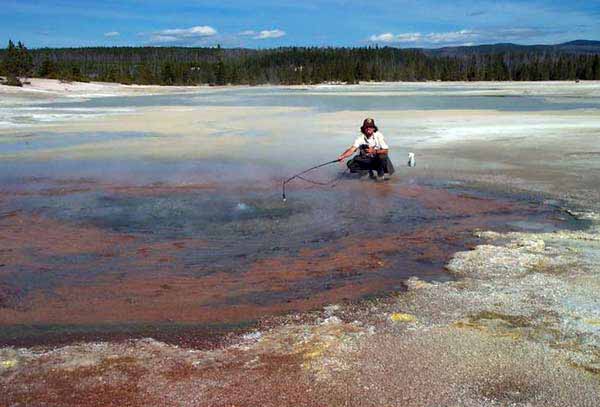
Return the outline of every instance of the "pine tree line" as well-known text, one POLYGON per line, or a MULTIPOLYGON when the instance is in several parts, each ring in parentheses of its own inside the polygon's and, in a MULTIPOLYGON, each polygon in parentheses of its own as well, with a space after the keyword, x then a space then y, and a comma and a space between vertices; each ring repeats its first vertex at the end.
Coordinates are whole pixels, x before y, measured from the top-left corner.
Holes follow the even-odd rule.
POLYGON ((0 73, 4 74, 7 78, 7 84, 14 86, 22 86, 20 78, 25 78, 32 75, 34 66, 32 56, 25 46, 20 41, 16 46, 10 39, 5 53, 0 60, 0 73))
POLYGON ((313 84, 327 82, 355 83, 359 81, 414 81, 437 80, 443 81, 568 80, 600 80, 600 56, 596 54, 573 54, 554 52, 531 52, 525 51, 443 57, 427 54, 421 50, 386 47, 338 48, 295 47, 260 50, 238 49, 166 47, 141 47, 37 49, 29 51, 20 43, 16 47, 11 41, 7 50, 0 52, 1 65, 4 74, 13 78, 31 75, 38 77, 77 81, 95 80, 128 84, 190 85, 203 84, 221 85, 230 84, 313 84))

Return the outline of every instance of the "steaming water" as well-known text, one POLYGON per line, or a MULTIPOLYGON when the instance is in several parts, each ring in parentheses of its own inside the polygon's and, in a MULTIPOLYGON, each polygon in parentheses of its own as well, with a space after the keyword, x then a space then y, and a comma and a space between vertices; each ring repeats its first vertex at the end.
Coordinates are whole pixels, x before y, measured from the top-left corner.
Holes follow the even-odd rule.
MULTIPOLYGON (((36 316, 35 305, 51 301, 65 308, 65 313, 91 325, 116 323, 112 318, 87 316, 93 311, 81 289, 109 284, 109 290, 91 294, 90 300, 107 308, 136 304, 116 324, 179 322, 183 311, 173 311, 167 305, 184 300, 197 314, 186 313, 185 322, 229 324, 245 319, 232 316, 232 309, 249 315, 248 320, 275 313, 309 309, 330 302, 401 290, 403 280, 415 274, 425 279, 448 280, 442 266, 452 252, 464 249, 474 227, 521 230, 552 230, 563 225, 554 209, 529 202, 530 198, 482 196, 502 203, 482 212, 459 209, 479 193, 442 181, 435 183, 415 178, 404 168, 406 155, 401 148, 409 148, 418 138, 390 138, 400 177, 389 183, 378 186, 367 180, 343 179, 323 188, 296 182, 289 185, 287 204, 281 201, 281 180, 293 170, 326 161, 350 143, 353 135, 329 127, 315 148, 310 134, 320 130, 312 114, 337 111, 471 109, 518 111, 597 109, 600 98, 593 93, 567 98, 561 89, 550 91, 538 88, 528 96, 522 89, 498 90, 492 85, 478 87, 404 84, 341 87, 204 89, 195 94, 100 98, 0 106, 0 122, 7 128, 22 128, 38 123, 131 112, 146 106, 269 106, 306 107, 310 110, 289 112, 285 133, 259 131, 242 121, 213 123, 210 138, 243 140, 248 143, 213 154, 202 145, 184 144, 180 137, 138 132, 76 132, 48 131, 29 134, 5 132, 0 138, 0 227, 17 227, 14 233, 29 233, 26 246, 0 253, 0 307, 24 313, 22 324, 57 325, 57 319, 28 319, 27 309, 36 316), (46 241, 34 224, 50 220, 76 234, 94 233, 124 239, 109 254, 88 244, 66 250, 56 241, 46 241), (157 299, 170 294, 166 288, 183 279, 198 289, 191 295, 154 305, 157 299), (439 199, 458 201, 456 207, 432 204, 427 196, 451 189, 452 194, 439 199), (165 140, 181 148, 168 156, 152 143, 165 140), (377 252, 378 240, 397 242, 377 252), (223 287, 210 285, 215 275, 221 276, 223 287), (124 295, 119 289, 128 283, 126 302, 120 302, 124 295), (431 188, 431 192, 419 193, 421 187, 431 188), (142 276, 143 285, 133 285, 142 276), (96 154, 107 149, 111 154, 96 154)), ((333 179, 343 170, 333 165, 310 176, 321 181, 333 179)), ((28 334, 12 328, 11 339, 0 336, 0 341, 15 343, 28 334)), ((436 130, 447 137, 469 134, 450 127, 436 130)), ((529 131, 548 131, 551 127, 533 124, 529 131)), ((276 119, 265 114, 265 121, 276 119)))

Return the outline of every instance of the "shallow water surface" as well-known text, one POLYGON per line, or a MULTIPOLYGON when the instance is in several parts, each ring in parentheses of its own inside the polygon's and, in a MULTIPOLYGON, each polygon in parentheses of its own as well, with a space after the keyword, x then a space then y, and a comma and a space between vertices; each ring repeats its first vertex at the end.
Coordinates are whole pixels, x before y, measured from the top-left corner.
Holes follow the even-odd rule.
MULTIPOLYGON (((389 138, 398 172, 390 182, 380 183, 348 177, 340 167, 330 166, 309 175, 318 181, 332 181, 323 187, 296 181, 288 186, 288 202, 281 202, 281 181, 296 171, 326 161, 350 144, 354 136, 330 123, 323 129, 310 112, 419 109, 561 110, 597 106, 598 97, 552 100, 536 95, 494 94, 490 87, 474 91, 465 86, 385 86, 362 87, 203 89, 195 94, 99 98, 1 107, 0 122, 21 115, 12 125, 29 124, 46 120, 34 115, 83 115, 148 106, 308 106, 310 111, 291 111, 284 121, 276 120, 281 111, 271 112, 269 117, 232 119, 226 114, 214 123, 202 115, 197 122, 209 129, 206 134, 159 134, 137 131, 62 132, 58 125, 52 131, 6 134, 0 137, 0 343, 13 345, 62 343, 80 339, 109 339, 151 335, 171 342, 198 345, 210 336, 255 323, 263 317, 317 309, 327 304, 401 292, 408 277, 444 281, 452 278, 443 268, 454 252, 473 246, 473 229, 548 231, 563 227, 576 227, 555 208, 533 197, 501 194, 425 176, 420 155, 416 169, 402 168, 403 149, 411 148, 419 137, 436 137, 435 132, 408 128, 389 138)), ((488 170, 501 171, 503 167, 490 162, 488 170)), ((460 136, 468 131, 459 125, 460 136)))
POLYGON ((433 89, 421 88, 408 89, 404 86, 400 89, 395 89, 393 84, 383 87, 353 88, 340 86, 336 88, 319 88, 307 90, 266 87, 217 90, 208 93, 96 98, 74 103, 69 101, 53 103, 52 106, 59 109, 68 109, 74 106, 86 109, 115 109, 130 106, 148 107, 165 106, 197 106, 262 107, 266 106, 285 107, 305 107, 321 112, 377 110, 442 110, 451 109, 466 110, 481 109, 486 110, 521 111, 564 110, 590 108, 599 108, 598 97, 561 98, 530 95, 498 94, 474 94, 466 88, 451 89, 437 88, 433 89))
POLYGON ((90 118, 110 114, 130 113, 139 108, 166 106, 183 106, 206 107, 210 106, 233 107, 303 107, 317 113, 323 113, 344 111, 413 110, 494 110, 515 112, 560 111, 579 109, 600 109, 600 101, 597 89, 562 83, 541 85, 479 83, 472 86, 462 83, 441 84, 437 83, 387 83, 383 84, 366 84, 346 86, 282 87, 267 86, 251 87, 215 88, 199 87, 197 91, 188 90, 184 93, 126 96, 118 96, 63 98, 40 101, 13 98, 14 103, 1 103, 0 108, 0 129, 17 129, 31 125, 90 118))
POLYGON ((349 301, 403 290, 403 281, 411 276, 442 281, 452 278, 442 267, 452 254, 471 245, 473 228, 516 230, 542 227, 549 230, 565 224, 554 209, 536 202, 508 197, 492 197, 483 192, 419 182, 392 181, 382 184, 347 177, 331 187, 309 187, 301 184, 291 185, 286 204, 282 202, 277 183, 253 186, 239 185, 156 183, 138 186, 88 179, 30 179, 2 196, 0 214, 0 238, 3 242, 0 282, 0 320, 3 326, 0 344, 51 343, 86 338, 132 337, 152 332, 165 340, 199 344, 210 334, 250 324, 260 318, 281 313, 310 310, 334 302, 349 301), (196 333, 183 335, 182 330, 196 333))

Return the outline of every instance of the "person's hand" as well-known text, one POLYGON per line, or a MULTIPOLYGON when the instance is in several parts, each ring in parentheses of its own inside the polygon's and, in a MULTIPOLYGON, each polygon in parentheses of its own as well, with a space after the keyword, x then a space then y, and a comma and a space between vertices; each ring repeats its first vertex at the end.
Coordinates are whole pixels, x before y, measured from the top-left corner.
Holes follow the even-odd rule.
POLYGON ((371 155, 377 154, 376 153, 376 149, 371 147, 370 146, 367 150, 367 153, 371 155))
POLYGON ((346 157, 344 155, 340 155, 339 157, 338 155, 338 161, 342 162, 344 161, 346 157))

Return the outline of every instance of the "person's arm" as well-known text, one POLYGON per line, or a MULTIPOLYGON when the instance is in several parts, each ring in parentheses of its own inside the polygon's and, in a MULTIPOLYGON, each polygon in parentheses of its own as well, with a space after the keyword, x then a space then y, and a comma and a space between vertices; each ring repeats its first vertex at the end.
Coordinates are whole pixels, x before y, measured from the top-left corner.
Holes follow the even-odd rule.
POLYGON ((366 150, 368 154, 374 154, 383 155, 388 154, 389 149, 385 148, 387 149, 379 148, 380 149, 374 148, 370 148, 366 150))
POLYGON ((347 158, 353 154, 354 154, 357 149, 357 148, 353 145, 343 152, 338 158, 341 162, 342 161, 347 158))
POLYGON ((369 153, 371 154, 384 155, 388 154, 389 148, 389 147, 385 141, 383 134, 379 133, 377 133, 378 144, 381 148, 373 148, 369 149, 369 153))
POLYGON ((374 153, 381 155, 387 155, 389 150, 390 149, 385 149, 381 148, 383 149, 376 149, 376 152, 374 153))

